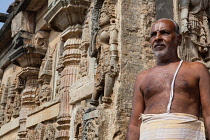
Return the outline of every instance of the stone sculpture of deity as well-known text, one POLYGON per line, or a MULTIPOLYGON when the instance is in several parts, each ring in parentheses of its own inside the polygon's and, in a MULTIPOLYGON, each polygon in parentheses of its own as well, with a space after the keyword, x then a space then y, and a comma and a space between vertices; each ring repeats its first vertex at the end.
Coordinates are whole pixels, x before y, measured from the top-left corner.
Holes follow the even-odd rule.
MULTIPOLYGON (((96 57, 97 65, 97 69, 95 77, 95 87, 94 92, 92 95, 92 99, 90 104, 94 107, 98 106, 99 105, 99 101, 98 100, 101 95, 103 95, 102 99, 103 103, 108 104, 112 103, 111 102, 111 94, 113 93, 113 89, 116 75, 117 75, 118 71, 118 57, 117 53, 118 53, 117 49, 118 43, 118 31, 116 26, 117 22, 115 10, 116 2, 112 0, 105 0, 103 3, 99 13, 100 13, 98 20, 98 30, 92 37, 91 47, 90 50, 91 50, 90 55, 96 57)), ((93 28, 92 31, 94 30, 93 28)))

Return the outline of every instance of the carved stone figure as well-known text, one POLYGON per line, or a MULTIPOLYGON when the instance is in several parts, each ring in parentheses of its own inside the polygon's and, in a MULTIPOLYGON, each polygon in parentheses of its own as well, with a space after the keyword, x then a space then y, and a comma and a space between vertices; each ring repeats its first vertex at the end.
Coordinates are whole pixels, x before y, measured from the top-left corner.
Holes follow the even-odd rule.
POLYGON ((34 39, 34 43, 36 51, 37 51, 44 54, 46 53, 48 46, 49 33, 45 31, 38 31, 35 35, 34 39))
POLYGON ((21 98, 20 94, 17 93, 15 96, 13 106, 13 117, 16 118, 20 115, 19 114, 21 107, 21 98))
POLYGON ((208 0, 180 0, 179 3, 180 3, 181 11, 181 30, 184 38, 183 43, 184 49, 186 49, 187 50, 182 50, 182 52, 187 53, 182 55, 185 55, 187 60, 192 61, 200 61, 208 63, 210 59, 210 49, 209 51, 210 43, 210 33, 209 22, 208 22, 210 14, 209 15, 210 1, 208 0))
POLYGON ((83 108, 79 108, 77 111, 76 116, 75 114, 74 127, 74 138, 76 138, 80 140, 81 138, 82 140, 83 125, 84 127, 83 122, 83 116, 85 112, 85 109, 83 108))
POLYGON ((25 140, 37 140, 35 138, 35 134, 33 130, 28 130, 25 140))
POLYGON ((44 136, 45 126, 41 123, 37 124, 37 125, 34 131, 35 136, 35 140, 42 140, 44 136))
POLYGON ((12 105, 11 104, 7 104, 5 111, 6 111, 5 114, 5 121, 6 123, 10 121, 12 116, 12 105))
POLYGON ((47 125, 45 129, 44 134, 43 140, 55 140, 55 131, 56 131, 55 127, 51 124, 47 125))
POLYGON ((51 86, 49 85, 43 85, 41 89, 40 95, 39 96, 41 104, 42 103, 50 100, 51 98, 51 86))
POLYGON ((98 125, 98 118, 94 118, 96 119, 91 119, 86 122, 85 123, 83 134, 83 139, 86 140, 99 140, 98 127, 99 123, 98 125))
POLYGON ((4 123, 4 107, 2 106, 0 106, 0 128, 4 123))
MULTIPOLYGON (((95 87, 94 92, 92 95, 92 100, 90 104, 94 106, 98 106, 99 102, 98 100, 101 95, 104 95, 102 99, 102 100, 105 104, 109 104, 111 103, 111 99, 110 97, 113 92, 113 88, 115 80, 115 78, 118 72, 118 57, 117 53, 118 39, 118 34, 116 14, 115 11, 116 1, 110 0, 105 0, 100 11, 101 11, 98 22, 99 27, 97 27, 97 26, 96 22, 92 30, 92 38, 91 42, 90 55, 96 57, 97 59, 97 69, 95 79, 95 87), (96 28, 99 28, 98 32, 96 28)), ((97 2, 100 4, 99 0, 94 2, 97 4, 97 2)), ((96 8, 101 7, 96 5, 95 5, 96 8)))

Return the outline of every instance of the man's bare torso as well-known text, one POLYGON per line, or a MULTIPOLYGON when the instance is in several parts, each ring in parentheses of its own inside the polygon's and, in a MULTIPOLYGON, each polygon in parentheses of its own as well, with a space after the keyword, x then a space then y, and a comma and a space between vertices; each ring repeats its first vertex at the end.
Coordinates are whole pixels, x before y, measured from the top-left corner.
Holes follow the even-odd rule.
MULTIPOLYGON (((171 88, 171 83, 175 72, 178 66, 179 62, 175 62, 162 66, 156 66, 150 69, 143 72, 141 78, 142 76, 142 82, 140 85, 140 90, 144 97, 145 109, 144 113, 147 114, 153 114, 166 113, 166 109, 169 101, 170 92, 171 88)), ((175 81, 174 92, 174 98, 172 102, 171 111, 171 113, 183 113, 192 114, 198 116, 199 114, 200 104, 199 91, 198 87, 199 82, 198 69, 196 69, 198 64, 197 63, 183 62, 183 63, 179 71, 175 81)))

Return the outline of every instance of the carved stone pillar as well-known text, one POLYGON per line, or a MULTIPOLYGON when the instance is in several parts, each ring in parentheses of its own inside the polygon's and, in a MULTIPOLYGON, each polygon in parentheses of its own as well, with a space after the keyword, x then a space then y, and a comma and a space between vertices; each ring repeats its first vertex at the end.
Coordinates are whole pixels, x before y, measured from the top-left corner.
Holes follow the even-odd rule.
POLYGON ((27 133, 26 124, 27 117, 28 111, 31 108, 35 107, 35 96, 38 85, 37 78, 38 80, 38 76, 39 68, 31 67, 25 67, 27 68, 23 68, 23 69, 18 75, 19 79, 25 79, 25 87, 22 92, 22 107, 20 111, 20 120, 19 125, 20 123, 20 129, 18 134, 19 138, 19 140, 25 140, 25 137, 27 133))
POLYGON ((27 133, 26 124, 26 120, 29 108, 21 108, 20 115, 19 123, 20 127, 18 134, 19 137, 18 140, 25 140, 25 137, 27 133))
POLYGON ((79 49, 80 44, 81 46, 81 41, 80 37, 82 32, 80 24, 76 26, 73 26, 68 28, 68 30, 64 31, 64 33, 62 37, 67 37, 64 35, 68 34, 72 34, 71 35, 64 44, 63 61, 64 68, 61 73, 60 93, 61 105, 60 115, 59 116, 57 122, 59 125, 57 128, 58 130, 56 134, 56 139, 60 140, 69 139, 70 135, 69 133, 70 125, 70 110, 69 99, 70 101, 69 94, 69 87, 75 82, 76 82, 79 70, 79 65, 81 57, 81 53, 79 49))
POLYGON ((22 93, 22 104, 23 106, 31 108, 35 106, 35 95, 38 85, 38 81, 37 83, 39 68, 29 67, 26 68, 22 68, 24 69, 20 72, 18 76, 22 78, 23 79, 25 79, 25 87, 22 92, 21 95, 22 93))

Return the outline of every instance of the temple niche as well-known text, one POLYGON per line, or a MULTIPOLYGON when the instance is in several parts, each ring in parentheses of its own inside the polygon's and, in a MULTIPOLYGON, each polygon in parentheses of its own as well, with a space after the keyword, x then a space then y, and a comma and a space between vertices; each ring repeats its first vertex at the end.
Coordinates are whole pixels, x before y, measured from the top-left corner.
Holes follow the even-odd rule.
MULTIPOLYGON (((161 5, 169 5, 173 7, 173 0, 166 1, 144 0, 137 0, 133 1, 129 0, 15 0, 8 8, 7 19, 3 19, 5 22, 0 31, 0 130, 0 140, 7 140, 13 139, 22 140, 121 140, 125 139, 126 135, 127 126, 131 112, 131 108, 133 85, 136 75, 141 71, 147 69, 153 65, 154 61, 149 42, 149 34, 151 25, 154 20, 156 15, 161 15, 156 9, 161 5)), ((205 62, 208 55, 205 52, 197 55, 205 62)), ((176 14, 178 18, 181 11, 181 9, 176 14)), ((204 33, 206 33, 206 29, 198 31, 204 33)), ((168 16, 174 15, 172 10, 168 16)), ((204 36, 200 40, 205 40, 204 36)))
POLYGON ((181 26, 181 30, 183 37, 182 46, 180 49, 180 54, 185 60, 192 61, 197 61, 205 64, 208 68, 209 70, 210 66, 210 53, 209 49, 210 45, 210 25, 209 21, 210 13, 209 14, 210 1, 208 0, 181 0, 183 1, 179 1, 179 21, 181 26))

